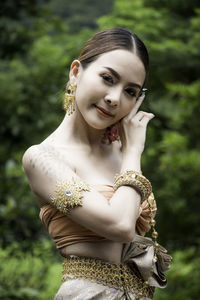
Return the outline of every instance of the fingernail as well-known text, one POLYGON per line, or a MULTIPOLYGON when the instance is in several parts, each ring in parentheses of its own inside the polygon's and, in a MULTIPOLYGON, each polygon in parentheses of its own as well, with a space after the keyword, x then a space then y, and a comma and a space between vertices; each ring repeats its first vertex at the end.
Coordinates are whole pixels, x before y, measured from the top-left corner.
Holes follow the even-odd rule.
POLYGON ((145 95, 145 94, 147 90, 146 88, 143 88, 141 94, 141 96, 140 97, 146 96, 145 95))

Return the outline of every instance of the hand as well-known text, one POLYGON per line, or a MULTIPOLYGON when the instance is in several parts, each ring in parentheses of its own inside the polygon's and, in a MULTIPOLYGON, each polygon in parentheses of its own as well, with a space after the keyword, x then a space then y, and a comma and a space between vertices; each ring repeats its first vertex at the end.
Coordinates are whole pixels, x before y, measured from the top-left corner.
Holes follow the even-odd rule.
POLYGON ((139 108, 144 100, 145 96, 140 96, 142 97, 139 97, 134 107, 130 113, 120 121, 120 134, 122 145, 122 152, 126 153, 130 153, 131 151, 135 152, 136 151, 141 154, 143 153, 145 143, 146 135, 146 130, 148 122, 155 116, 151 113, 149 113, 142 111, 137 112, 139 108))

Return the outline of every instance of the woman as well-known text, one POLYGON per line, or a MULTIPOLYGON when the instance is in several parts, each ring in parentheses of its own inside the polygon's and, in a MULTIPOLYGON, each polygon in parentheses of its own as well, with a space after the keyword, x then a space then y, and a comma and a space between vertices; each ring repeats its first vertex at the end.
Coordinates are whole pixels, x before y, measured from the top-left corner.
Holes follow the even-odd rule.
POLYGON ((148 70, 148 54, 144 45, 135 34, 126 29, 117 28, 99 32, 88 41, 82 51, 78 60, 74 60, 71 65, 64 104, 66 114, 60 126, 45 140, 41 144, 33 146, 26 151, 23 158, 23 165, 28 177, 31 188, 40 204, 41 208, 40 216, 61 253, 65 258, 63 268, 63 282, 57 294, 55 299, 153 299, 154 286, 166 287, 166 280, 163 273, 169 266, 170 257, 166 254, 166 250, 150 239, 143 237, 152 225, 154 238, 158 237, 154 227, 155 223, 153 219, 156 209, 150 183, 141 173, 140 163, 145 141, 145 136, 147 124, 155 115, 138 110, 144 99, 144 86, 148 70))

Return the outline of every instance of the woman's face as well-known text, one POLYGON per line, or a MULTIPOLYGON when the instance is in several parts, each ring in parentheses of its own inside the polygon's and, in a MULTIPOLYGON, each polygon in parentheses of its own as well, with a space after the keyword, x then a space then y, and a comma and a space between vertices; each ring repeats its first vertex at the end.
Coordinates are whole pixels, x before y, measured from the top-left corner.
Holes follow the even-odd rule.
POLYGON ((72 68, 70 78, 74 80, 77 86, 76 93, 76 100, 77 108, 86 122, 95 129, 104 129, 111 125, 116 123, 130 112, 134 106, 137 98, 143 85, 145 78, 145 70, 142 62, 136 55, 129 51, 119 49, 117 50, 111 51, 101 55, 85 69, 83 69, 79 62, 75 61, 72 68))

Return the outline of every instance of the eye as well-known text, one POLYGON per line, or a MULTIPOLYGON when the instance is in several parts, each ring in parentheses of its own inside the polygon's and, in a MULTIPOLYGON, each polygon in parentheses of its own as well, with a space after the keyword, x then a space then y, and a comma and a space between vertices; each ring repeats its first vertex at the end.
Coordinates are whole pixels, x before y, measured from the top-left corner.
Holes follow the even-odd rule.
POLYGON ((127 93, 132 97, 136 97, 136 91, 135 90, 131 88, 127 88, 126 90, 125 88, 126 93, 127 93))
POLYGON ((114 82, 113 78, 111 77, 113 76, 109 76, 111 75, 104 73, 106 74, 101 74, 101 76, 105 82, 106 81, 108 83, 109 83, 113 84, 114 82))

